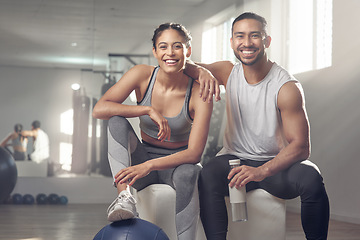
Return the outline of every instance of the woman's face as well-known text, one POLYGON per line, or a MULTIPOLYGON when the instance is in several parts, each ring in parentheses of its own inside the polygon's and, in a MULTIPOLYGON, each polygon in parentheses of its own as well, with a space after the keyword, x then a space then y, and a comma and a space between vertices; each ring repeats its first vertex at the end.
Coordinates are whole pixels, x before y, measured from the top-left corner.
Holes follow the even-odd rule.
POLYGON ((190 57, 191 53, 191 47, 187 47, 184 38, 177 30, 171 29, 167 29, 162 32, 158 37, 156 41, 156 48, 153 48, 153 53, 155 57, 158 61, 159 66, 166 72, 177 72, 183 70, 185 66, 185 62, 186 58, 190 57))

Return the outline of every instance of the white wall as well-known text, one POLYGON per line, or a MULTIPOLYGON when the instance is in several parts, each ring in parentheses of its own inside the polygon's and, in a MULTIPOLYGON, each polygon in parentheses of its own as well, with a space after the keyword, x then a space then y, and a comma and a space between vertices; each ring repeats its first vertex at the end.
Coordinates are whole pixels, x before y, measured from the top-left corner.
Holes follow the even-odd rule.
POLYGON ((332 217, 337 219, 360 223, 360 194, 358 190, 358 173, 360 169, 359 153, 360 133, 360 101, 359 97, 360 89, 360 71, 359 67, 360 55, 360 30, 356 26, 360 21, 358 10, 360 6, 360 1, 352 0, 334 0, 333 5, 333 66, 322 70, 296 75, 301 80, 305 91, 307 108, 311 125, 312 147, 312 154, 311 158, 320 168, 322 172, 330 200, 331 212, 332 217))

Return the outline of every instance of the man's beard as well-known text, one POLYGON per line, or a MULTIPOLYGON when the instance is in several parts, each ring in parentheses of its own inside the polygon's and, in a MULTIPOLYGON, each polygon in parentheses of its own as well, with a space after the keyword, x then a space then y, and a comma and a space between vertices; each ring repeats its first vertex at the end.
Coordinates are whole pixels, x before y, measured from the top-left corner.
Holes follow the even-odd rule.
POLYGON ((239 53, 237 53, 241 51, 238 48, 236 52, 234 49, 234 54, 239 61, 244 65, 249 66, 253 65, 261 59, 264 55, 264 49, 262 49, 253 61, 249 62, 243 61, 241 58, 239 53))

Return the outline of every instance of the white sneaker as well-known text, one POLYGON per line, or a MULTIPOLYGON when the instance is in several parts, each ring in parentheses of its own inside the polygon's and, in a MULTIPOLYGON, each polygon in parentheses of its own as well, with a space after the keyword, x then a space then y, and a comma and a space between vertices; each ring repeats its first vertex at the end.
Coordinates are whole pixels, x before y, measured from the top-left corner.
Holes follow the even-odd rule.
POLYGON ((131 195, 129 191, 125 190, 121 192, 120 192, 119 196, 114 200, 107 210, 108 217, 108 221, 113 222, 138 217, 138 214, 136 210, 136 205, 135 207, 136 202, 135 198, 131 195))

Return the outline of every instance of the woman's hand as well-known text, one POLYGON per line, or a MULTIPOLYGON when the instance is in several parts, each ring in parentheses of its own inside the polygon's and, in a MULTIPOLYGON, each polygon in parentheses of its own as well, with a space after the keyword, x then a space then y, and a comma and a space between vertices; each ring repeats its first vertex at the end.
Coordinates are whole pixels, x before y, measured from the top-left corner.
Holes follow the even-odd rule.
POLYGON ((128 183, 129 186, 133 185, 136 181, 136 180, 144 177, 150 173, 151 172, 151 168, 149 162, 144 162, 144 163, 137 165, 131 166, 120 171, 115 175, 115 180, 116 184, 121 183, 119 184, 128 183))
POLYGON ((165 118, 158 112, 153 108, 151 106, 151 109, 148 114, 151 120, 158 126, 159 130, 158 135, 157 133, 158 139, 162 142, 166 140, 166 139, 170 140, 171 132, 171 130, 168 124, 168 120, 165 118))

